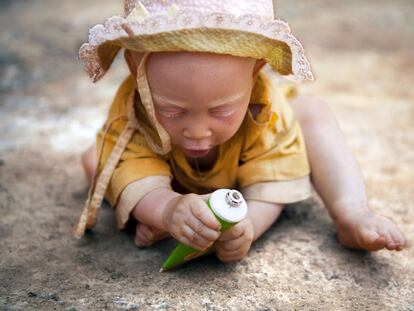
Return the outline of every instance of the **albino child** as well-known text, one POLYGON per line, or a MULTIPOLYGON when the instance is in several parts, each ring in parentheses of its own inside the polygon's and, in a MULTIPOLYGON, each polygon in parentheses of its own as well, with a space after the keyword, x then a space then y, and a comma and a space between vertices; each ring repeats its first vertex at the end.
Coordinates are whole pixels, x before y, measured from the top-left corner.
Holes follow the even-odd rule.
POLYGON ((99 207, 104 196, 115 209, 118 227, 122 229, 129 223, 136 225, 135 243, 139 246, 149 246, 160 239, 170 236, 187 245, 203 250, 214 244, 218 258, 225 262, 238 261, 247 254, 251 246, 278 218, 285 204, 304 200, 312 195, 312 185, 320 196, 335 223, 340 243, 347 247, 372 251, 382 249, 401 250, 406 242, 403 235, 391 220, 373 213, 368 207, 362 175, 328 106, 318 99, 297 97, 293 84, 272 81, 265 72, 272 69, 281 76, 298 80, 312 80, 312 74, 302 47, 284 22, 273 18, 272 0, 234 0, 228 1, 202 0, 161 0, 143 1, 125 0, 125 17, 113 17, 91 30, 89 42, 81 47, 80 57, 91 77, 97 82, 108 69, 117 53, 122 47, 131 74, 122 84, 114 99, 105 125, 98 135, 97 144, 88 150, 83 157, 84 169, 92 184, 89 198, 75 232, 79 236, 94 225, 99 207), (205 204, 205 195, 219 188, 239 189, 248 203, 248 217, 221 235, 220 224, 205 204))

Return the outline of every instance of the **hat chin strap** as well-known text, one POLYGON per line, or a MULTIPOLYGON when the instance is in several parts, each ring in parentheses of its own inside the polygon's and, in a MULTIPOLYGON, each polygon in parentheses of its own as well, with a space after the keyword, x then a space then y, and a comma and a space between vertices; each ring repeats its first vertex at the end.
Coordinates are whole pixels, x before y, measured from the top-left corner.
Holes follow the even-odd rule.
POLYGON ((128 100, 127 115, 123 115, 111 120, 105 128, 102 138, 102 143, 99 149, 97 165, 91 186, 82 213, 74 231, 74 236, 79 238, 82 237, 87 229, 91 229, 96 223, 100 208, 111 178, 116 167, 126 147, 135 131, 138 130, 142 133, 153 151, 160 154, 164 154, 169 152, 171 148, 169 135, 156 119, 152 98, 146 75, 145 65, 150 53, 146 53, 141 59, 137 72, 137 85, 141 100, 150 118, 150 120, 155 127, 161 138, 161 146, 157 145, 153 139, 138 122, 135 115, 134 102, 134 92, 132 92, 128 100), (117 140, 116 144, 104 165, 102 171, 98 173, 99 165, 100 164, 106 135, 114 122, 121 118, 128 118, 127 124, 117 140))
POLYGON ((139 130, 144 136, 148 144, 153 151, 158 154, 164 155, 171 151, 171 140, 170 136, 164 128, 158 121, 156 118, 152 96, 147 77, 146 68, 147 59, 151 53, 147 51, 144 55, 141 60, 137 70, 137 86, 141 101, 142 104, 146 111, 148 117, 151 124, 155 129, 160 138, 161 145, 157 144, 152 136, 137 122, 136 125, 139 130))
POLYGON ((131 122, 130 111, 134 109, 131 104, 134 101, 130 99, 128 107, 128 116, 122 115, 110 121, 106 127, 102 139, 102 143, 100 147, 97 165, 95 169, 95 173, 84 208, 74 232, 74 236, 79 238, 83 236, 86 229, 91 229, 96 223, 97 217, 105 194, 114 170, 120 159, 135 130, 136 130, 135 123, 136 122, 135 117, 131 122), (99 168, 99 164, 101 160, 104 142, 105 142, 105 137, 114 122, 121 118, 128 118, 128 122, 127 125, 117 140, 116 144, 106 162, 101 172, 97 173, 99 168))

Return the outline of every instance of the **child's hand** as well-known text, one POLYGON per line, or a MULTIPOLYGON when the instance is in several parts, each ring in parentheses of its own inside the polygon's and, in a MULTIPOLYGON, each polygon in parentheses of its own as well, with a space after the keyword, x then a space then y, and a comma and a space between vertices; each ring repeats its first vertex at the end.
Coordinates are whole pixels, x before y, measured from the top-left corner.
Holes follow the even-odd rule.
POLYGON ((243 258, 248 252, 250 248, 253 241, 254 235, 254 231, 252 223, 249 217, 248 217, 237 224, 222 234, 216 244, 216 254, 219 259, 224 262, 230 262, 237 261, 243 258))
POLYGON ((199 250, 204 250, 211 246, 216 241, 220 234, 220 224, 208 207, 205 201, 200 196, 193 194, 189 194, 187 195, 182 195, 172 199, 168 204, 165 211, 162 216, 164 227, 175 239, 184 244, 199 250))

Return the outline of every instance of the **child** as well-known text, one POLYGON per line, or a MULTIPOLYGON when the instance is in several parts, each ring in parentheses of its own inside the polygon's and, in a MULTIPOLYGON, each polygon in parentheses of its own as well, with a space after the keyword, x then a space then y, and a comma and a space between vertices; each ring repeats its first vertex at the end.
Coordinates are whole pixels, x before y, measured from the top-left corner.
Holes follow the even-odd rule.
POLYGON ((115 209, 119 228, 123 228, 130 219, 136 220, 136 243, 140 246, 147 246, 169 235, 187 245, 203 250, 215 243, 217 257, 224 262, 240 260, 246 255, 253 241, 260 237, 277 219, 285 204, 311 197, 310 170, 303 137, 299 124, 303 127, 312 171, 312 182, 336 224, 340 242, 347 247, 370 250, 382 249, 401 250, 406 241, 393 222, 368 210, 362 176, 331 113, 322 103, 314 99, 296 99, 289 105, 286 99, 294 95, 294 89, 271 82, 262 69, 267 62, 279 74, 310 81, 312 76, 301 46, 284 23, 273 18, 272 0, 199 1, 179 0, 129 1, 125 3, 126 18, 114 17, 91 31, 90 42, 81 48, 80 57, 96 82, 106 71, 120 48, 126 48, 125 56, 131 75, 121 86, 112 104, 106 124, 98 136, 98 169, 95 174, 94 148, 82 158, 87 174, 94 175, 90 195, 76 231, 78 236, 94 225, 98 209, 104 194, 115 209), (220 236, 220 225, 206 206, 203 195, 219 188, 239 188, 247 201, 249 210, 247 218, 220 236), (294 118, 292 105, 299 123, 294 118))

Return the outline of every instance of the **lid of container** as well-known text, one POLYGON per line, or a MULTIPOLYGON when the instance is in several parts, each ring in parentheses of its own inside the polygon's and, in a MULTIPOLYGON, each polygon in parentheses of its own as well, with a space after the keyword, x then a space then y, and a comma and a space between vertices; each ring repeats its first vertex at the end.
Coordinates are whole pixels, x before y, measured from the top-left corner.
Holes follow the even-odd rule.
POLYGON ((246 217, 247 213, 247 205, 242 195, 239 191, 235 190, 225 189, 220 189, 213 192, 209 198, 210 206, 213 211, 218 217, 227 222, 232 223, 236 223, 242 220, 246 217))

